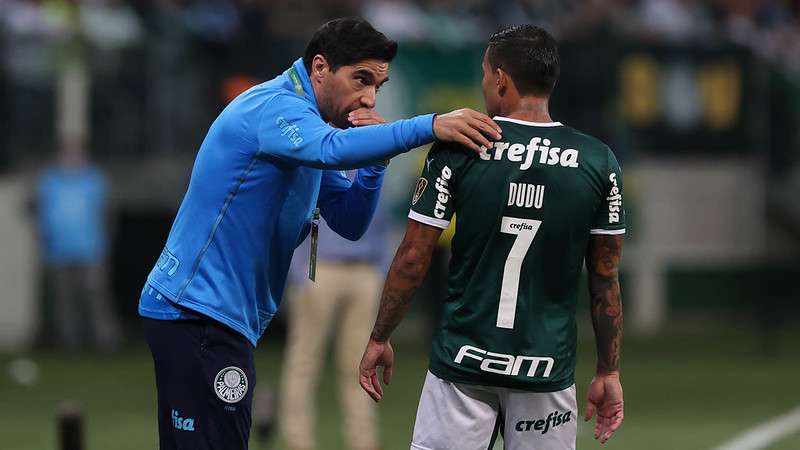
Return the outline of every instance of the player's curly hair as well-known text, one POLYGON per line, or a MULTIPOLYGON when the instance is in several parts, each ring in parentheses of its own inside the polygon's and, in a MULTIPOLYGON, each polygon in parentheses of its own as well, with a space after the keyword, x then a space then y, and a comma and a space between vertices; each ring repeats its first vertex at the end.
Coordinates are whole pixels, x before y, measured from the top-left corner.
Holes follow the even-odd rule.
POLYGON ((392 61, 396 55, 398 46, 397 42, 389 39, 382 33, 373 28, 371 24, 362 18, 338 18, 330 21, 321 26, 315 33, 305 49, 303 60, 306 69, 310 71, 313 58, 318 54, 323 55, 331 67, 331 71, 336 71, 339 67, 356 63, 368 59, 375 59, 388 62, 392 61))
POLYGON ((487 57, 489 63, 493 70, 499 68, 509 74, 515 85, 521 95, 542 95, 549 96, 554 88, 560 72, 560 61, 556 39, 545 30, 536 26, 527 24, 506 28, 492 35, 489 39, 487 57))

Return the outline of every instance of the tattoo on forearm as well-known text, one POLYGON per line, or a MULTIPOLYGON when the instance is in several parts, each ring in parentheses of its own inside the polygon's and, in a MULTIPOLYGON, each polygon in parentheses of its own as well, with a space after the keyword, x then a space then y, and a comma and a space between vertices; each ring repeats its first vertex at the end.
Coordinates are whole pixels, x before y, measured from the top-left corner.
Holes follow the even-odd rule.
POLYGON ((591 301, 591 314, 596 336, 598 363, 597 369, 600 373, 619 370, 621 340, 623 333, 623 316, 618 271, 622 242, 622 237, 615 235, 593 235, 590 241, 586 261, 589 274, 589 289, 591 301))
POLYGON ((388 340, 391 334, 402 319, 408 309, 413 292, 413 289, 407 296, 397 292, 388 292, 384 291, 382 297, 378 315, 370 337, 376 341, 382 342, 388 340))
POLYGON ((409 307, 414 293, 422 281, 429 267, 433 244, 428 248, 415 248, 414 244, 404 241, 399 248, 391 267, 383 291, 377 318, 371 334, 371 339, 381 342, 386 341, 405 315, 409 307))

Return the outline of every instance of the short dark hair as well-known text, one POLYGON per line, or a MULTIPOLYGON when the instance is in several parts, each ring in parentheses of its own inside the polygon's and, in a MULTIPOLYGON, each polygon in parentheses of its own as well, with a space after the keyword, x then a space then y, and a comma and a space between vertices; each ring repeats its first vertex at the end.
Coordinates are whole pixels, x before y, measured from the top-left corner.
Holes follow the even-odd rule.
POLYGON ((521 95, 550 95, 554 88, 560 72, 560 60, 556 40, 544 29, 531 25, 521 25, 506 28, 492 35, 489 40, 487 53, 488 61, 493 70, 500 68, 509 74, 521 95))
POLYGON ((392 61, 396 55, 398 46, 397 42, 389 39, 382 33, 373 28, 371 24, 362 18, 338 18, 330 21, 321 26, 315 33, 306 48, 303 59, 306 68, 310 73, 312 60, 318 54, 324 55, 333 72, 343 65, 350 65, 368 59, 375 59, 388 62, 392 61))

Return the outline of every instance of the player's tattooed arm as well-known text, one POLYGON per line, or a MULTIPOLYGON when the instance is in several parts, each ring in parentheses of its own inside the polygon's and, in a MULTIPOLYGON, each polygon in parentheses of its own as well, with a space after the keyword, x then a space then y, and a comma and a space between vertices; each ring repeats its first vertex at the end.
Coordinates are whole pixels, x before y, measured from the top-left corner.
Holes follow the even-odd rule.
POLYGON ((377 318, 371 334, 371 339, 378 342, 383 342, 387 341, 408 310, 412 296, 423 280, 430 264, 431 257, 442 230, 413 220, 409 219, 404 239, 397 251, 388 274, 383 290, 377 318))
POLYGON ((396 253, 385 283, 377 318, 359 367, 359 384, 375 402, 380 401, 383 396, 383 389, 378 379, 378 368, 383 367, 383 382, 388 385, 390 383, 394 360, 394 352, 388 338, 407 312, 412 297, 427 272, 434 249, 442 230, 409 219, 404 239, 396 253))
POLYGON ((621 340, 623 333, 623 316, 618 275, 622 244, 622 235, 591 235, 587 251, 586 264, 589 276, 588 280, 591 303, 591 315, 596 337, 598 362, 597 361, 597 374, 608 374, 619 370, 621 340))

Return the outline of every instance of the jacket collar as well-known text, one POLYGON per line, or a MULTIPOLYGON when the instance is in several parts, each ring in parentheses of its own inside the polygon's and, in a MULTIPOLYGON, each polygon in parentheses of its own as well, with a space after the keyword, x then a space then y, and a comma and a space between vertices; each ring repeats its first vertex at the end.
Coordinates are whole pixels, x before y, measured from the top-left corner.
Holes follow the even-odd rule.
POLYGON ((298 95, 306 98, 312 102, 318 110, 318 106, 310 78, 301 57, 293 63, 291 67, 284 72, 288 79, 292 90, 298 95))

